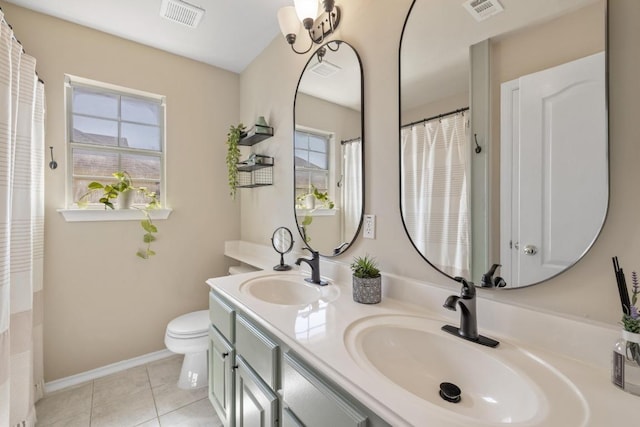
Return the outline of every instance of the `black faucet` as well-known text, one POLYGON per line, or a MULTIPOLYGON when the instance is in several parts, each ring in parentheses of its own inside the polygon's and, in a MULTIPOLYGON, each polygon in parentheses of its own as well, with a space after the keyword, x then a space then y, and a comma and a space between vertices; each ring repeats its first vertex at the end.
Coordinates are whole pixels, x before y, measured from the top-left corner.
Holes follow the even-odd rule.
POLYGON ((310 258, 298 258, 295 263, 296 265, 300 266, 301 262, 305 262, 310 266, 311 270, 311 278, 305 278, 305 281, 312 283, 317 285, 324 286, 329 283, 320 279, 320 256, 318 251, 315 251, 307 247, 302 248, 307 250, 311 253, 312 257, 310 258))
POLYGON ((497 268, 502 266, 499 264, 493 264, 487 273, 483 274, 481 278, 480 286, 484 288, 500 288, 506 286, 506 281, 501 277, 496 277, 494 280, 493 276, 497 268))
POLYGON ((467 340, 491 347, 496 347, 499 342, 478 334, 477 327, 476 294, 475 285, 461 277, 456 277, 455 280, 461 283, 462 287, 460 296, 451 295, 446 300, 443 307, 455 311, 458 304, 459 305, 461 314, 460 327, 457 328, 451 325, 442 326, 442 330, 467 340))

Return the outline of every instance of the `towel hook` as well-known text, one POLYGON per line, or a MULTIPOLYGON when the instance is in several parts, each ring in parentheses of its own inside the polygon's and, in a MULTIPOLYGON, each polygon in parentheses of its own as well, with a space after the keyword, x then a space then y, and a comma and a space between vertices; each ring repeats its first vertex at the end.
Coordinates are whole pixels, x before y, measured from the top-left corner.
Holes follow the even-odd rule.
POLYGON ((476 145, 475 152, 477 153, 481 153, 482 149, 479 145, 477 139, 477 134, 474 134, 475 144, 476 145))
POLYGON ((54 160, 53 155, 53 146, 50 146, 50 154, 51 160, 49 163, 49 165, 50 169, 55 170, 58 166, 57 162, 54 160))

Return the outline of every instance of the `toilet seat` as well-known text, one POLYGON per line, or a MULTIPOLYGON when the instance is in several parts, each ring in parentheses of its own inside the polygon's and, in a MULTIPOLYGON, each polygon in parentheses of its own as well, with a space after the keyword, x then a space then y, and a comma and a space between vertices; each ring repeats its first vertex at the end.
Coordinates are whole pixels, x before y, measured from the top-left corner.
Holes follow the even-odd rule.
POLYGON ((210 322, 208 309, 185 314, 174 319, 167 325, 164 342, 167 348, 173 352, 183 354, 194 352, 203 351, 208 348, 208 331, 210 322))
POLYGON ((178 317, 169 322, 167 326, 167 333, 177 338, 199 337, 197 336, 207 335, 210 322, 208 309, 185 314, 178 317))

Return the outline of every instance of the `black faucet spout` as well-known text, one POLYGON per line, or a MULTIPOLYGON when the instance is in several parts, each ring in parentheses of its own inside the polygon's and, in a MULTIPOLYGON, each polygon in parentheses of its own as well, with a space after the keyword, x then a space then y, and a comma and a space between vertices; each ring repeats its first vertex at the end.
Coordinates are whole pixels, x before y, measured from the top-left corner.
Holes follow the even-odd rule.
POLYGON ((305 281, 312 283, 317 285, 324 286, 328 284, 328 282, 321 280, 320 271, 320 256, 318 251, 314 251, 306 246, 304 249, 311 251, 311 258, 307 258, 301 257, 296 260, 295 264, 299 266, 303 262, 309 265, 311 272, 311 278, 305 278, 305 281))
POLYGON ((468 281, 461 277, 457 277, 454 279, 462 284, 460 296, 452 295, 448 297, 443 305, 445 308, 455 311, 460 305, 460 327, 457 328, 451 325, 442 326, 442 330, 470 341, 476 342, 480 344, 492 347, 496 347, 499 342, 478 334, 477 323, 476 290, 473 282, 468 281))

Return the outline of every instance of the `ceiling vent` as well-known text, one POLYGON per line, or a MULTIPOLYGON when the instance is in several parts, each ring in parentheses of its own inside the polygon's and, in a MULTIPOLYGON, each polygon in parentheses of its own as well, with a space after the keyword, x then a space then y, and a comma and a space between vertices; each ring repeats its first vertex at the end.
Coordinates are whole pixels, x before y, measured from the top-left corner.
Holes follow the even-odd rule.
POLYGON ((498 0, 469 0, 462 4, 468 12, 479 22, 484 20, 494 15, 504 11, 504 9, 498 0))
POLYGON ((327 77, 331 76, 341 70, 341 67, 340 67, 325 60, 317 63, 311 67, 310 66, 310 71, 322 77, 327 77))
POLYGON ((205 12, 205 10, 203 9, 180 0, 163 0, 161 6, 160 15, 167 19, 187 26, 192 28, 196 28, 205 12))

